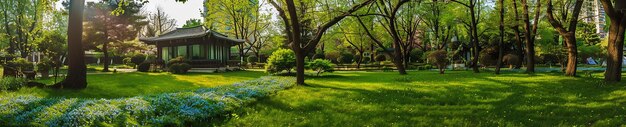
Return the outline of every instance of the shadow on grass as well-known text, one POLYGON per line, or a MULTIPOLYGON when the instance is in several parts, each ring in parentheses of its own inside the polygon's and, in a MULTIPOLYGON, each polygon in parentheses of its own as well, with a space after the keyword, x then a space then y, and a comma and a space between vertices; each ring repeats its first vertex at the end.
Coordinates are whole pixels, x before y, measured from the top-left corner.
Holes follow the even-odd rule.
POLYGON ((558 73, 537 73, 533 75, 514 73, 507 73, 500 75, 484 73, 475 74, 461 71, 457 72, 453 71, 444 75, 439 75, 435 72, 419 72, 408 75, 414 78, 413 82, 405 83, 397 82, 384 75, 388 73, 374 73, 364 72, 355 77, 347 76, 340 79, 330 78, 315 78, 308 81, 310 86, 299 86, 293 89, 281 92, 276 96, 264 99, 254 106, 243 110, 241 118, 227 122, 224 126, 246 126, 250 125, 269 126, 421 126, 441 125, 446 126, 616 126, 626 124, 626 118, 623 114, 626 110, 626 87, 613 85, 597 86, 593 82, 600 79, 565 77, 558 73), (369 82, 373 79, 382 81, 369 82))

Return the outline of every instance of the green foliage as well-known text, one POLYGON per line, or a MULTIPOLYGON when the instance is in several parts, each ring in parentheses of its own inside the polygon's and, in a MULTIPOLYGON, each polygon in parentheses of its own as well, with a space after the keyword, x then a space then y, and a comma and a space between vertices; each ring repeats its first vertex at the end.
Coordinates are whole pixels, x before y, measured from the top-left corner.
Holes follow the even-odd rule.
POLYGON ((186 63, 173 63, 175 64, 171 64, 168 68, 168 69, 171 73, 178 74, 184 74, 188 72, 192 67, 190 64, 186 63))
POLYGON ((364 57, 362 61, 363 63, 367 63, 371 62, 372 59, 370 57, 366 56, 367 57, 364 57))
POLYGON ((295 67, 296 61, 295 54, 292 50, 286 49, 279 49, 276 51, 268 58, 267 63, 265 66, 265 69, 267 73, 274 74, 279 73, 283 71, 287 71, 289 72, 295 67))
POLYGON ((313 55, 313 59, 325 59, 325 55, 321 53, 320 53, 313 55))
POLYGON ((10 90, 12 91, 17 90, 25 86, 27 82, 27 80, 23 78, 11 77, 2 77, 4 78, 0 78, 0 91, 6 91, 10 90))
POLYGON ((489 47, 491 48, 486 48, 484 49, 480 52, 479 61, 483 66, 487 67, 491 66, 496 65, 498 58, 498 52, 497 48, 493 47, 489 47))
POLYGON ((139 53, 134 54, 131 58, 131 61, 129 62, 136 64, 134 65, 138 65, 142 63, 146 60, 147 56, 143 54, 139 53))
POLYGON ((191 28, 195 27, 202 26, 202 21, 201 23, 200 19, 191 19, 187 20, 183 26, 183 28, 191 28))
POLYGON ((43 58, 37 63, 36 68, 37 66, 37 71, 48 71, 54 67, 55 65, 53 61, 48 58, 43 58))
POLYGON ((142 62, 144 63, 140 63, 137 67, 137 71, 142 72, 149 72, 150 70, 151 63, 149 62, 142 62))
POLYGON ((383 54, 379 54, 375 56, 375 59, 377 62, 381 62, 386 61, 386 56, 383 54))
POLYGON ((604 58, 605 56, 605 49, 598 45, 583 45, 577 47, 578 49, 578 54, 581 59, 584 60, 590 57, 597 58, 604 58))
POLYGON ((338 63, 349 64, 353 62, 354 56, 351 54, 342 54, 341 56, 337 58, 337 61, 338 63))
POLYGON ((14 60, 8 61, 6 65, 4 65, 4 68, 12 68, 17 71, 21 72, 26 71, 32 71, 34 70, 34 66, 33 63, 23 58, 15 58, 14 60))
POLYGON ((519 58, 520 57, 514 54, 508 54, 504 56, 503 57, 503 62, 508 65, 510 66, 517 65, 520 61, 521 63, 521 59, 519 58))
POLYGON ((334 70, 334 65, 330 62, 332 61, 320 59, 315 59, 314 61, 308 62, 307 61, 306 68, 317 72, 317 76, 320 76, 321 73, 328 72, 333 72, 334 70))
POLYGON ((258 57, 253 55, 247 57, 247 62, 250 63, 254 64, 254 63, 258 62, 258 57))
POLYGON ((449 64, 448 53, 446 51, 442 50, 438 50, 436 51, 432 51, 428 56, 429 61, 434 65, 437 66, 441 73, 443 74, 444 68, 449 64))
POLYGON ((176 74, 184 74, 188 72, 192 67, 191 65, 187 63, 187 61, 184 56, 180 56, 175 58, 174 58, 170 60, 167 64, 169 72, 176 74))
POLYGON ((341 55, 341 53, 337 51, 329 51, 327 52, 326 52, 324 57, 326 58, 324 59, 328 59, 332 61, 333 62, 338 62, 337 60, 341 55))
POLYGON ((130 66, 134 66, 137 64, 132 63, 132 58, 128 57, 127 57, 122 60, 125 65, 130 66))

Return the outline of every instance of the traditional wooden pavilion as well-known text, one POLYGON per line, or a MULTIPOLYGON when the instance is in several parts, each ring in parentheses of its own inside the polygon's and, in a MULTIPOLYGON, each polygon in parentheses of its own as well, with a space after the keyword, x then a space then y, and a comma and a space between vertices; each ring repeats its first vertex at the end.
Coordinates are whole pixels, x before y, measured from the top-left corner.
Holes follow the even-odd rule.
POLYGON ((162 60, 168 61, 175 57, 182 56, 189 60, 193 68, 216 68, 225 67, 229 65, 233 66, 237 64, 236 61, 228 61, 231 53, 231 47, 244 42, 243 40, 230 38, 223 34, 207 29, 202 26, 198 27, 188 28, 178 28, 175 30, 161 35, 157 37, 144 38, 140 38, 141 41, 149 45, 155 45, 157 48, 157 57, 162 60))

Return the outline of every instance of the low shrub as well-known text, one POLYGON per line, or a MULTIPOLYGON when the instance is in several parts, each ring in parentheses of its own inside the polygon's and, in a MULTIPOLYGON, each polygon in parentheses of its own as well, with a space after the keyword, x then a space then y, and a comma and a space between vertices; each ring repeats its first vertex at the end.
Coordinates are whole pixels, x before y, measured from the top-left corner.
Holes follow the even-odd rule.
POLYGON ((333 64, 328 60, 317 59, 313 61, 307 63, 306 68, 312 70, 316 71, 317 72, 317 76, 320 76, 321 73, 326 72, 333 72, 334 70, 333 64))
POLYGON ((133 54, 135 55, 131 56, 131 60, 129 61, 135 65, 138 65, 144 62, 145 60, 146 62, 147 56, 145 54, 137 53, 138 54, 133 54))
POLYGON ((291 72, 292 68, 294 68, 296 63, 296 59, 295 54, 292 50, 286 49, 279 49, 273 53, 272 54, 268 59, 266 64, 265 67, 266 72, 272 74, 281 73, 279 72, 286 71, 291 72))
POLYGON ((27 80, 23 78, 9 77, 5 77, 0 79, 0 91, 7 91, 12 90, 10 91, 17 90, 22 87, 26 85, 27 84, 27 80))
POLYGON ((134 67, 135 65, 137 65, 132 62, 132 58, 128 57, 127 57, 122 60, 125 65, 129 66, 134 67))
POLYGON ((371 62, 371 58, 369 57, 363 57, 362 63, 363 61, 363 63, 367 63, 371 62))
POLYGON ((439 69, 440 74, 444 74, 445 70, 445 68, 449 63, 448 54, 446 51, 442 50, 437 50, 439 51, 434 51, 428 54, 428 60, 435 66, 439 69))
POLYGON ((248 56, 246 60, 248 61, 246 62, 253 64, 253 65, 258 62, 258 57, 254 56, 248 56))
POLYGON ((313 55, 313 57, 311 58, 316 59, 325 59, 325 55, 321 53, 320 53, 313 55))
POLYGON ((379 54, 375 56, 375 60, 378 62, 386 61, 386 56, 382 54, 379 54))
POLYGON ((352 63, 352 62, 354 58, 354 56, 350 54, 342 54, 341 56, 337 58, 337 62, 343 64, 347 64, 352 63))
POLYGON ((520 57, 514 54, 508 54, 504 56, 503 57, 503 61, 505 64, 510 66, 511 69, 514 65, 520 64, 518 63, 521 62, 520 58, 518 58, 520 57))
POLYGON ((258 79, 236 83, 232 85, 209 88, 205 88, 193 91, 182 92, 114 99, 90 99, 68 98, 48 98, 31 95, 26 95, 14 93, 9 93, 0 97, 0 125, 7 126, 191 126, 195 124, 203 124, 210 125, 213 120, 218 119, 244 106, 253 102, 258 98, 264 97, 277 92, 294 86, 295 82, 293 78, 281 77, 263 77, 258 79))
POLYGON ((184 74, 188 72, 192 67, 190 64, 186 63, 175 63, 171 65, 168 68, 168 69, 171 73, 178 74, 184 74))
POLYGON ((142 63, 138 65, 137 70, 137 71, 142 72, 148 72, 150 69, 151 63, 149 62, 142 62, 142 63))

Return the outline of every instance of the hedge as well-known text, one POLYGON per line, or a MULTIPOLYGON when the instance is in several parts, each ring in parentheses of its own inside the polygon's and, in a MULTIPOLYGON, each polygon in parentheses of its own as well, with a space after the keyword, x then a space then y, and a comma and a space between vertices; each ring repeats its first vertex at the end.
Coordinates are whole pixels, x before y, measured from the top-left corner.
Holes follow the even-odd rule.
POLYGON ((210 88, 205 88, 193 91, 131 97, 127 98, 109 99, 54 98, 48 98, 29 95, 10 93, 0 97, 0 125, 9 126, 125 126, 186 126, 201 123, 208 125, 213 122, 220 122, 211 120, 213 119, 226 116, 231 112, 238 108, 255 101, 258 98, 267 96, 281 90, 294 86, 294 79, 283 77, 263 77, 258 79, 236 83, 232 85, 210 88))

